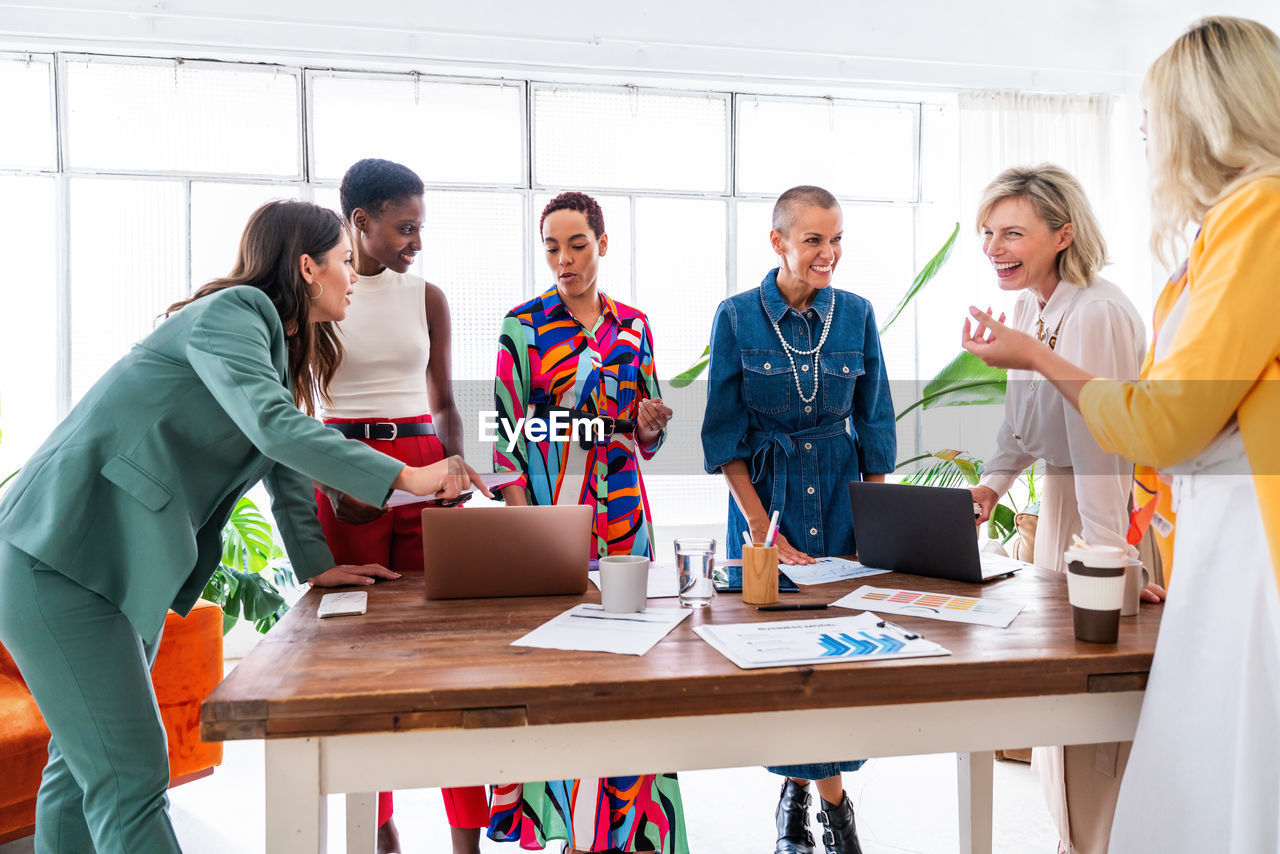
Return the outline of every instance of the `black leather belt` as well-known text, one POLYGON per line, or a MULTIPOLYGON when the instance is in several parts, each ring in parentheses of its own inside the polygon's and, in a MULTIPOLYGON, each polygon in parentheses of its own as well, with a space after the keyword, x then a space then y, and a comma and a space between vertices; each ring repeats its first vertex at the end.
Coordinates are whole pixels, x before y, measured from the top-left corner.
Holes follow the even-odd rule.
POLYGON ((437 435, 433 424, 428 422, 417 422, 399 423, 382 421, 382 422, 331 423, 324 425, 336 430, 348 438, 379 440, 392 440, 402 437, 425 436, 437 435))
MULTIPOLYGON (((549 421, 552 413, 559 412, 566 413, 572 422, 587 421, 599 421, 603 422, 605 432, 604 439, 616 434, 632 435, 637 427, 632 419, 621 419, 584 410, 546 404, 537 404, 531 407, 533 416, 542 420, 549 421)), ((579 444, 585 449, 589 449, 594 443, 589 437, 589 432, 584 432, 579 438, 579 444)))

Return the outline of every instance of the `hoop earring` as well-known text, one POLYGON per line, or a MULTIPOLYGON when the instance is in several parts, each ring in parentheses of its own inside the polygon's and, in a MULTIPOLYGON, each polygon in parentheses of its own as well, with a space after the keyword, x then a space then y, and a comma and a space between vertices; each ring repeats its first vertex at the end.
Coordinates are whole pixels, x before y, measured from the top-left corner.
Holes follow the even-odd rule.
POLYGON ((318 291, 314 294, 308 293, 309 299, 313 301, 319 298, 323 292, 323 284, 313 280, 307 282, 308 287, 313 284, 318 285, 318 291))

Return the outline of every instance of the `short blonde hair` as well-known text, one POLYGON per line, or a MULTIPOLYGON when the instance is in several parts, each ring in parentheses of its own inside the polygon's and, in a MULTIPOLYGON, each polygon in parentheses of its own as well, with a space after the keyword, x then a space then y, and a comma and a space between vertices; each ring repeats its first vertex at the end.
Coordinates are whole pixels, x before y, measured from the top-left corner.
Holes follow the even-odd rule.
POLYGON ((1061 280, 1079 287, 1089 287, 1101 268, 1109 263, 1105 241, 1084 191, 1078 180, 1062 167, 1047 162, 1033 167, 1013 167, 999 174, 984 190, 977 212, 976 227, 980 232, 991 211, 999 202, 1014 198, 1025 198, 1049 229, 1056 232, 1068 223, 1073 224, 1074 236, 1072 243, 1057 254, 1058 273, 1061 280))
POLYGON ((1148 155, 1152 174, 1153 248, 1166 266, 1173 267, 1181 258, 1185 228, 1201 221, 1212 206, 1244 182, 1261 173, 1280 171, 1280 39, 1266 26, 1248 19, 1221 16, 1202 18, 1155 60, 1146 74, 1142 90, 1147 113, 1148 155))

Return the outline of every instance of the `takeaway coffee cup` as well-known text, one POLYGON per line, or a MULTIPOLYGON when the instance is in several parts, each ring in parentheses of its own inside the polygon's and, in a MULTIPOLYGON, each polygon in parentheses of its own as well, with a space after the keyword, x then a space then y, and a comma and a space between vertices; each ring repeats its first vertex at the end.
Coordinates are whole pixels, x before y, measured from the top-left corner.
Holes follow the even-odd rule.
POLYGON ((649 568, 649 558, 642 556, 620 555, 599 558, 598 564, 600 576, 601 599, 604 610, 619 613, 633 613, 645 610, 647 603, 647 587, 649 568))
POLYGON ((1139 611, 1141 593, 1149 582, 1149 573, 1139 560, 1130 559, 1126 567, 1123 602, 1121 610, 1121 616, 1136 616, 1139 611))
POLYGON ((1120 614, 1124 600, 1126 570, 1130 561, 1124 549, 1108 546, 1077 545, 1066 550, 1069 601, 1072 607, 1074 632, 1077 639, 1097 643, 1113 643, 1117 640, 1120 614))

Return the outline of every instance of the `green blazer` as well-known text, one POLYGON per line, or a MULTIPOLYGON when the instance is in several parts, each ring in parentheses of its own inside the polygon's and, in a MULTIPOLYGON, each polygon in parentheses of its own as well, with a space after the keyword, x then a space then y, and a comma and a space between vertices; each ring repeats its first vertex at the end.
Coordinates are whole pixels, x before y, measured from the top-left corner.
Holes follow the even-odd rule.
POLYGON ((169 607, 185 615, 198 598, 221 557, 221 532, 239 498, 259 480, 266 480, 275 520, 298 580, 304 580, 335 565, 316 518, 312 478, 374 505, 383 504, 404 464, 345 438, 297 409, 288 384, 286 340, 282 323, 270 299, 256 287, 232 287, 191 303, 165 321, 105 373, 34 454, 0 502, 0 538, 117 605, 145 639, 159 632, 169 607))

